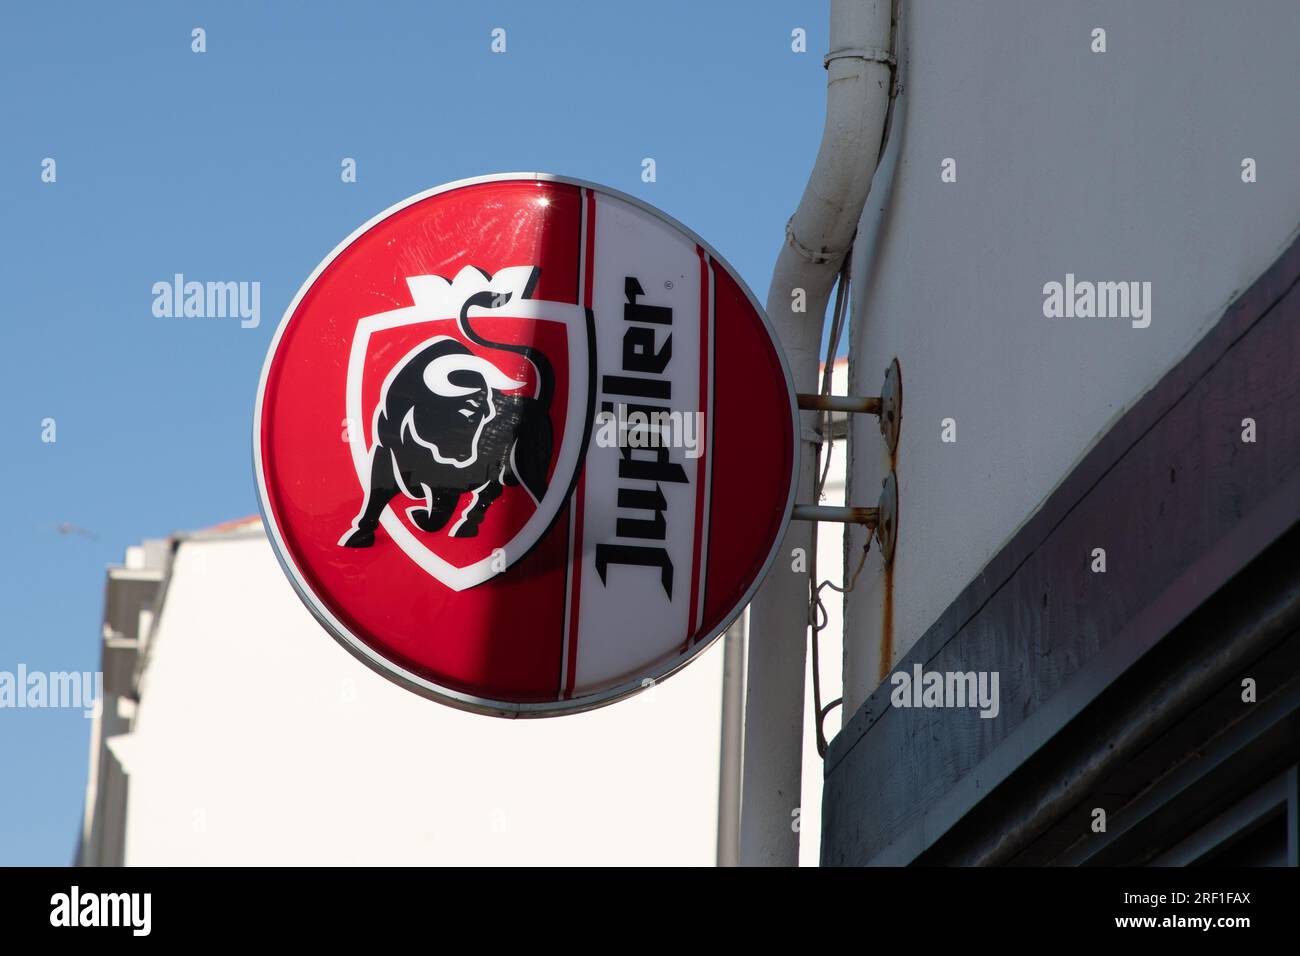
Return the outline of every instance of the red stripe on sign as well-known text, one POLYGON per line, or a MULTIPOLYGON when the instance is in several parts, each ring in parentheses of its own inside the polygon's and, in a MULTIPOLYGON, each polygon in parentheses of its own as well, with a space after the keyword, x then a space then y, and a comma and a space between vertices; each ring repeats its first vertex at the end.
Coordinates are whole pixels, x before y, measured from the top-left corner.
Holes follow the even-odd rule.
POLYGON ((795 452, 788 393, 781 387, 755 387, 755 381, 778 383, 785 381, 779 354, 767 335, 754 335, 754 310, 743 290, 724 268, 714 268, 714 353, 727 359, 714 365, 710 516, 708 529, 711 572, 705 601, 703 630, 705 634, 722 624, 726 613, 742 601, 750 583, 758 577, 772 541, 780 539, 783 513, 776 508, 756 510, 754 502, 785 502, 795 452))
MULTIPOLYGON (((582 304, 589 309, 592 305, 593 297, 594 267, 594 238, 596 226, 596 208, 595 193, 591 190, 585 190, 586 196, 585 211, 586 215, 585 230, 585 240, 586 244, 585 255, 586 270, 582 304)), ((591 373, 595 375, 595 368, 591 373)))
MULTIPOLYGON (((697 636, 702 614, 702 599, 707 571, 707 562, 705 558, 707 521, 706 517, 707 455, 696 459, 696 494, 690 603, 688 607, 689 630, 697 636)), ((700 334, 699 409, 706 414, 698 437, 700 441, 699 450, 704 451, 707 447, 705 430, 708 426, 707 417, 711 361, 709 351, 710 342, 711 306, 710 260, 703 249, 697 245, 696 249, 700 262, 700 300, 698 325, 700 334)), ((682 646, 683 653, 690 648, 692 633, 688 634, 682 646)))
MULTIPOLYGON (((570 589, 568 593, 568 618, 566 622, 564 671, 561 681, 561 699, 571 697, 574 689, 580 628, 580 613, 581 581, 584 563, 583 542, 583 526, 585 514, 585 462, 570 503, 573 519, 570 540, 570 589)), ((581 297, 580 304, 589 310, 593 302, 596 201, 594 191, 583 190, 582 268, 581 297)), ((591 368, 590 375, 597 375, 597 369, 591 368)))
POLYGON ((571 590, 569 597, 569 630, 567 636, 568 658, 565 664, 562 697, 567 698, 572 695, 576 673, 578 639, 580 628, 580 601, 583 564, 583 518, 585 502, 585 472, 580 476, 570 506, 574 511, 575 517, 571 550, 572 558, 571 590))

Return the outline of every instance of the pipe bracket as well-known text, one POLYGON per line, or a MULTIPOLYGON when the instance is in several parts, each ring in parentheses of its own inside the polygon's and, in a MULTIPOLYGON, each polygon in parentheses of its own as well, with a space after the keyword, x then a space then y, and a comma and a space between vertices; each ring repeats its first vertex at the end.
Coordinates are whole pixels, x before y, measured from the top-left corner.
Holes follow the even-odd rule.
POLYGON ((785 232, 788 244, 806 261, 813 264, 821 264, 841 261, 848 252, 848 248, 839 251, 815 250, 802 244, 793 233, 793 216, 787 221, 785 232))
POLYGON ((886 64, 893 69, 897 64, 897 60, 893 53, 887 50, 875 48, 845 48, 827 53, 824 58, 824 68, 828 69, 831 62, 836 59, 847 58, 860 59, 869 62, 877 62, 886 64))

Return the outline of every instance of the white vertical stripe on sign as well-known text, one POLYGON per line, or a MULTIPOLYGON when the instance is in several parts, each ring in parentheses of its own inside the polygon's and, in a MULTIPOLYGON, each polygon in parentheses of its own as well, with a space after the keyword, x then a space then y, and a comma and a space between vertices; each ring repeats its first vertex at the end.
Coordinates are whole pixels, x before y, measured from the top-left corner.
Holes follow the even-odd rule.
MULTIPOLYGON (((657 648, 665 658, 676 654, 694 627, 695 610, 691 605, 696 500, 702 457, 687 457, 676 426, 668 449, 602 447, 599 424, 593 433, 585 467, 585 503, 574 695, 641 676, 640 667, 649 662, 648 648, 657 648), (596 565, 604 558, 604 576, 596 565)), ((628 204, 602 194, 597 201, 593 305, 597 327, 596 412, 624 405, 672 413, 676 424, 700 412, 700 262, 695 243, 665 223, 628 204), (648 370, 668 347, 672 353, 661 375, 648 370), (628 310, 630 305, 672 310, 668 313, 628 310), (630 296, 634 284, 643 291, 630 296)))
POLYGON ((702 442, 698 462, 703 466, 697 488, 697 507, 701 510, 698 570, 698 594, 694 615, 694 628, 698 631, 703 623, 707 574, 713 433, 714 349, 714 324, 716 293, 715 264, 712 258, 702 251, 698 250, 707 268, 708 287, 706 292, 707 314, 701 318, 707 324, 701 335, 702 351, 699 364, 701 370, 704 412, 701 430, 696 432, 696 440, 702 442))

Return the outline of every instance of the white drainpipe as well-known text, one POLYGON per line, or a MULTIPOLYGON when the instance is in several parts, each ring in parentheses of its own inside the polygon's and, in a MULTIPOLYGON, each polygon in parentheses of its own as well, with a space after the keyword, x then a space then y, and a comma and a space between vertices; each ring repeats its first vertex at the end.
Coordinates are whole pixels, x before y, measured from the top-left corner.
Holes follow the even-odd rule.
MULTIPOLYGON (((817 392, 822 329, 830 293, 852 241, 879 158, 893 80, 891 65, 891 0, 831 0, 826 121, 816 162, 797 210, 789 222, 768 295, 767 310, 783 346, 798 392, 817 392), (802 289, 807 311, 793 312, 795 289, 802 289)), ((798 865, 799 834, 793 826, 800 801, 806 643, 809 599, 807 574, 791 571, 793 549, 812 547, 809 526, 795 522, 788 531, 776 563, 750 605, 745 690, 739 862, 743 865, 798 865)), ((800 502, 807 503, 813 484, 814 414, 802 413, 800 452, 800 502)))

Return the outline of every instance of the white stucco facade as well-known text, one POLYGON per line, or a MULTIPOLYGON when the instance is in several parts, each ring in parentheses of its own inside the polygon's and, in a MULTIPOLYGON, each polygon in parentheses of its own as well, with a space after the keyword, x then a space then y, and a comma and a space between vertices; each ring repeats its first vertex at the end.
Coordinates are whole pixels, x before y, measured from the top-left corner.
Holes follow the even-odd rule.
MULTIPOLYGON (((874 260, 869 260, 871 222, 864 216, 853 262, 854 393, 877 394, 885 365, 900 358, 904 400, 897 468, 901 511, 898 549, 892 576, 892 628, 884 625, 886 579, 877 560, 849 600, 844 665, 847 711, 851 713, 1051 491, 1101 434, 1217 321, 1230 301, 1277 258, 1300 225, 1300 125, 1294 121, 1300 86, 1293 39, 1300 34, 1300 6, 1290 0, 1053 4, 1016 0, 997 4, 906 2, 905 110, 897 127, 899 158, 874 260), (1150 325, 1140 329, 1124 318, 1045 318, 1044 284, 1076 280, 1151 282, 1150 325), (1243 182, 1243 160, 1256 163, 1257 182, 1243 182), (941 440, 945 419, 954 420, 956 442, 941 440), (1097 28, 1105 30, 1106 52, 1092 52, 1097 28), (940 178, 948 159, 955 160, 956 182, 940 178)), ((850 494, 856 504, 872 504, 891 462, 873 421, 858 420, 850 494)))

